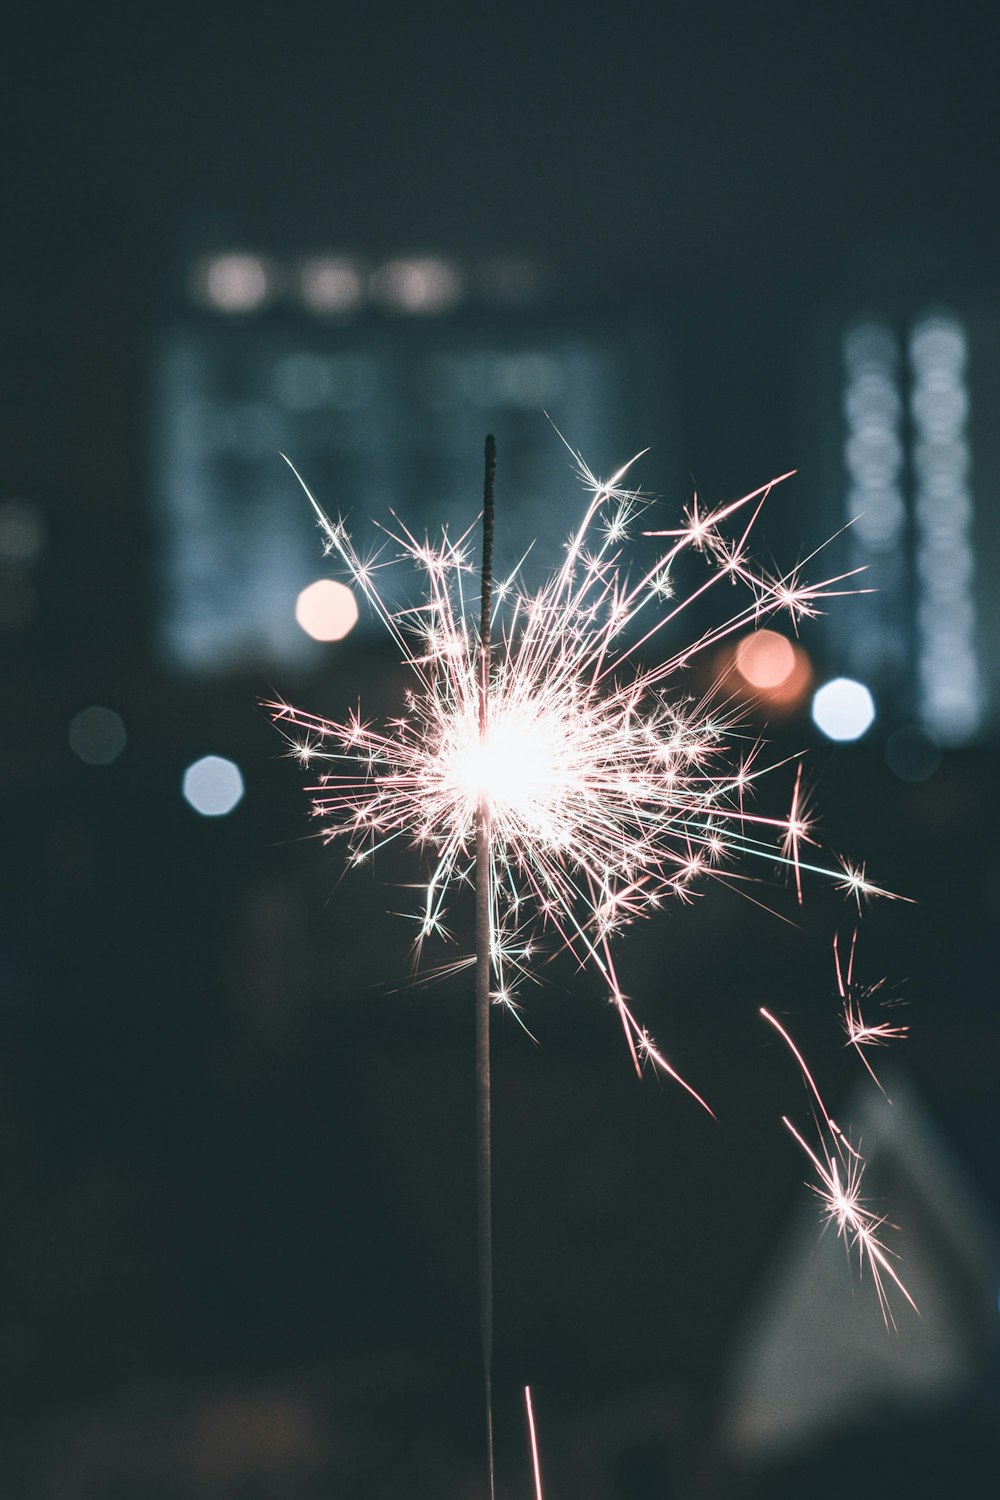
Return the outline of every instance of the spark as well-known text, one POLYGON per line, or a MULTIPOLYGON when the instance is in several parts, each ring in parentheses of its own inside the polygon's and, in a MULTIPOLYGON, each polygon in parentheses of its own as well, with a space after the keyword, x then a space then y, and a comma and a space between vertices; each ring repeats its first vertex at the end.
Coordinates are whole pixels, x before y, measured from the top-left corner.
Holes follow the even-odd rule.
MULTIPOLYGON (((908 1026, 882 1022, 867 1022, 861 1007, 877 997, 885 986, 885 980, 881 979, 873 984, 863 985, 854 980, 854 963, 858 932, 856 927, 852 936, 846 967, 842 965, 837 934, 833 944, 838 993, 843 1007, 843 1021, 848 1040, 846 1045, 853 1046, 868 1073, 886 1098, 885 1091, 863 1049, 870 1046, 883 1046, 908 1034, 908 1026)), ((884 1006, 899 1002, 880 998, 879 1003, 884 1006)))
POLYGON ((474 883, 477 808, 488 807, 491 997, 516 1010, 518 983, 531 978, 543 937, 599 976, 618 1015, 635 1068, 650 1064, 680 1082, 702 1104, 633 1014, 617 977, 612 942, 626 925, 656 909, 670 896, 691 899, 709 879, 739 880, 734 864, 788 871, 801 897, 802 871, 816 872, 860 896, 877 893, 861 867, 802 863, 802 846, 814 843, 798 776, 788 817, 768 817, 753 810, 753 792, 768 767, 759 761, 760 745, 743 749, 734 710, 711 695, 698 701, 683 684, 683 671, 722 640, 784 610, 794 621, 839 589, 842 577, 811 585, 754 567, 748 549, 751 529, 777 480, 735 501, 706 509, 696 497, 678 528, 644 533, 658 542, 657 558, 633 581, 623 560, 629 527, 652 502, 627 482, 635 458, 602 481, 573 453, 586 496, 583 518, 546 583, 529 593, 515 568, 494 590, 484 734, 480 713, 479 631, 469 584, 469 535, 420 540, 396 517, 378 554, 358 553, 342 520, 330 521, 292 464, 330 548, 396 643, 414 679, 400 714, 381 728, 352 713, 342 721, 324 719, 282 703, 268 705, 300 762, 325 766, 309 789, 326 838, 343 838, 355 863, 402 837, 429 857, 414 946, 443 934, 450 899, 474 883), (737 611, 679 648, 673 638, 683 611, 724 580, 742 589, 737 611), (389 609, 377 583, 393 549, 399 563, 422 576, 422 600, 409 608, 389 609), (673 594, 680 563, 687 558, 707 574, 684 595, 673 594))
POLYGON ((817 1140, 813 1146, 785 1115, 781 1121, 808 1158, 815 1170, 818 1181, 809 1185, 822 1204, 825 1221, 834 1225, 848 1252, 856 1251, 861 1272, 869 1270, 886 1326, 896 1326, 889 1298, 887 1282, 893 1283, 913 1310, 919 1314, 919 1310, 892 1263, 895 1257, 880 1238, 880 1231, 888 1220, 868 1207, 862 1196, 862 1182, 866 1163, 862 1155, 828 1112, 815 1080, 802 1054, 786 1029, 766 1008, 760 1007, 760 1014, 780 1035, 793 1054, 812 1099, 817 1140))
POLYGON ((868 879, 865 864, 855 865, 845 857, 841 859, 842 873, 840 883, 841 888, 853 896, 860 912, 862 897, 882 896, 891 899, 910 900, 905 897, 900 897, 879 887, 868 879))
POLYGON ((800 844, 804 842, 814 845, 817 841, 810 836, 810 823, 801 790, 802 774, 802 766, 801 762, 797 766, 792 802, 782 843, 783 852, 790 861, 794 870, 797 898, 800 906, 803 902, 803 895, 800 858, 800 844))

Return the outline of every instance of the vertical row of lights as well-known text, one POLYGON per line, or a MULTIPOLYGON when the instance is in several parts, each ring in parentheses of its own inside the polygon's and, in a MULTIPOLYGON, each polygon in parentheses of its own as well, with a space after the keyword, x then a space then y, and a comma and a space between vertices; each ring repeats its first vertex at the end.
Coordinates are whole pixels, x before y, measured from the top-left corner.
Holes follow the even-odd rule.
POLYGON ((972 494, 968 437, 967 342, 963 326, 955 316, 934 313, 922 317, 912 326, 906 349, 909 399, 906 405, 900 341, 886 322, 870 320, 851 327, 844 340, 844 460, 847 476, 846 515, 852 523, 852 566, 870 566, 873 589, 851 639, 850 654, 857 670, 877 680, 899 679, 911 654, 914 660, 915 709, 924 733, 941 743, 962 744, 982 726, 983 698, 976 644, 972 494), (910 651, 902 625, 909 615, 909 596, 915 600, 914 650, 910 651), (908 515, 904 490, 912 483, 912 515, 908 515), (912 571, 906 564, 911 543, 912 571))
POLYGON ((872 566, 876 591, 860 602, 865 617, 852 638, 852 656, 858 670, 877 677, 897 671, 906 648, 899 622, 904 615, 904 577, 899 558, 906 530, 906 509, 902 490, 904 465, 903 404, 900 389, 900 353, 895 332, 880 322, 866 322, 849 331, 844 346, 845 373, 844 414, 846 423, 845 462, 848 477, 847 516, 851 520, 852 566, 872 566))
POLYGON ((972 529, 974 515, 967 430, 969 404, 966 379, 967 347, 963 326, 952 316, 934 315, 922 319, 912 330, 909 347, 912 382, 910 404, 913 432, 914 512, 916 531, 918 682, 920 717, 943 743, 963 743, 980 728, 983 704, 977 656, 972 529))
MULTIPOLYGON (((877 578, 877 590, 854 600, 853 628, 845 645, 849 662, 862 678, 878 681, 894 674, 905 655, 905 642, 899 623, 903 610, 905 575, 899 561, 906 524, 906 511, 902 488, 904 465, 903 406, 900 390, 898 341, 892 329, 882 322, 866 321, 849 329, 843 341, 844 380, 843 415, 845 424, 844 461, 847 476, 846 515, 849 522, 849 569, 872 568, 877 578)), ((819 688, 813 699, 812 718, 823 733, 834 740, 855 740, 865 734, 876 717, 875 701, 867 684, 852 677, 836 677, 819 688)))

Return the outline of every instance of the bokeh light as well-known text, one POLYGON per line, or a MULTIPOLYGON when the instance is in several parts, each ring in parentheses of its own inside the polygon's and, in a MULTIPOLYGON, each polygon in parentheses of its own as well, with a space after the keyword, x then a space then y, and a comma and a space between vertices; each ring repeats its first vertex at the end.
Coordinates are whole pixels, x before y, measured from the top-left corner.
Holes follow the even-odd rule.
POLYGON ((21 498, 11 498, 0 503, 0 562, 15 566, 26 566, 36 562, 44 546, 46 534, 45 522, 41 510, 32 501, 21 498))
POLYGON ((193 275, 192 290, 197 299, 224 313, 237 314, 256 311, 268 301, 273 291, 273 273, 267 262, 259 256, 244 252, 233 252, 205 258, 196 265, 193 275))
POLYGON ((978 652, 979 623, 977 616, 975 506, 971 482, 971 453, 969 435, 968 347, 964 327, 956 317, 931 313, 913 328, 909 345, 912 380, 910 407, 914 438, 913 463, 917 590, 918 683, 920 718, 946 743, 959 744, 971 738, 981 726, 985 706, 978 652))
POLYGON ((372 297, 386 311, 407 315, 432 315, 449 311, 461 300, 463 292, 462 279, 456 266, 450 261, 436 257, 391 259, 377 269, 371 277, 369 286, 372 297))
POLYGON ((771 689, 783 685, 794 671, 796 663, 793 645, 784 635, 770 629, 761 629, 746 637, 736 647, 736 666, 745 681, 758 689, 771 689))
POLYGON ((780 632, 769 629, 759 629, 724 644, 709 662, 710 672, 705 675, 705 688, 710 691, 721 682, 742 701, 746 714, 756 717, 788 719, 803 710, 814 679, 812 660, 803 647, 780 632))
POLYGON ((213 817, 226 815, 236 807, 244 795, 244 782, 241 772, 234 762, 216 755, 207 755, 192 763, 184 772, 182 788, 184 798, 195 811, 204 816, 213 817))
POLYGON ((901 780, 907 782, 917 782, 930 779, 942 761, 942 750, 937 738, 928 730, 920 725, 907 725, 896 730, 890 735, 885 747, 885 760, 890 770, 901 780))
POLYGON ((119 714, 108 708, 93 704, 77 713, 70 722, 68 736, 70 748, 80 760, 89 765, 106 765, 116 760, 126 746, 127 736, 123 721, 119 714))
POLYGON ((365 281, 357 262, 345 256, 325 256, 306 259, 299 265, 298 288, 302 303, 315 315, 330 317, 346 317, 358 312, 364 303, 366 294, 365 281))
POLYGON ((863 684, 851 678, 839 677, 824 684, 814 695, 812 706, 812 717, 818 728, 830 739, 843 742, 857 740, 868 730, 875 718, 875 706, 870 690, 863 684))
POLYGON ((316 641, 328 642, 341 640, 353 629, 358 619, 358 605, 350 587, 334 580, 324 579, 315 582, 301 591, 296 601, 295 616, 297 622, 304 632, 316 641))

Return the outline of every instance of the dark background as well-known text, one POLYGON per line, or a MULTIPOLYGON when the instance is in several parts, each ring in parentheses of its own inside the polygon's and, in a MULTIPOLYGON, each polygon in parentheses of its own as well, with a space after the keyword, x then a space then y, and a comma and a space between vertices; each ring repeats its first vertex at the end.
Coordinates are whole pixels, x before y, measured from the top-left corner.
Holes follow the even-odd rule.
MULTIPOLYGON (((933 285, 949 295, 995 296, 1000 230, 996 21, 987 5, 571 6, 216 5, 17 12, 5 20, 0 311, 0 488, 39 505, 48 528, 34 618, 4 638, 0 718, 5 864, 0 926, 0 1403, 9 1492, 59 1493, 465 1495, 479 1459, 469 1004, 459 986, 408 990, 407 926, 386 914, 411 871, 405 856, 341 882, 336 858, 303 841, 305 798, 256 701, 277 686, 262 675, 198 686, 170 677, 154 657, 154 536, 150 508, 150 363, 168 292, 189 252, 206 243, 529 253, 595 305, 654 295, 673 326, 680 465, 712 499, 795 466, 804 331, 821 308, 933 285), (315 1490, 262 1450, 244 1478, 113 1488, 123 1446, 167 1453, 194 1411, 215 1431, 230 1392, 272 1393, 258 1429, 286 1432, 289 1454, 322 1450, 315 1490), (176 795, 181 769, 210 742, 241 761, 249 791, 230 819, 199 820, 176 795), (126 753, 106 769, 80 765, 65 739, 70 717, 91 701, 118 708, 130 730, 126 753), (325 1414, 299 1434, 302 1405, 325 1414)), ((802 1166, 777 1121, 801 1105, 794 1070, 755 1016, 761 1002, 788 1011, 836 1100, 854 1078, 838 1032, 829 941, 843 909, 820 893, 790 927, 721 891, 642 926, 626 943, 622 977, 671 1055, 717 1106, 718 1125, 652 1078, 639 1087, 601 997, 563 971, 531 1001, 538 1048, 500 1020, 496 1058, 497 1384, 501 1461, 528 1494, 519 1387, 531 1379, 549 1433, 552 1495, 585 1494, 572 1457, 603 1431, 616 1457, 595 1496, 687 1493, 702 1469, 732 1336, 783 1219, 802 1195, 802 1166), (622 1416, 655 1407, 647 1427, 622 1416)), ((863 927, 865 967, 905 982, 912 1034, 902 1058, 988 1203, 997 1203, 994 954, 999 885, 992 743, 949 754, 930 782, 905 786, 888 772, 877 736, 852 750, 817 746, 810 766, 829 839, 918 904, 880 905, 863 927)), ((337 705, 392 664, 344 653, 302 690, 337 705)), ((919 1463, 954 1465, 957 1416, 946 1412, 919 1463)), ((798 503, 804 543, 816 540, 805 473, 798 503)), ((805 720, 783 731, 797 747, 816 738, 805 720)))

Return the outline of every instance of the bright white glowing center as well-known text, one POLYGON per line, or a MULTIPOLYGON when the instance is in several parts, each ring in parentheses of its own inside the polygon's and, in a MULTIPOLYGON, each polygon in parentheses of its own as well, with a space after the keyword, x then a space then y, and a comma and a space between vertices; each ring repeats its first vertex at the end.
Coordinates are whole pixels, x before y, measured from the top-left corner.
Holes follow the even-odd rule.
POLYGON ((519 710, 510 708, 489 724, 485 741, 480 739, 478 725, 463 718, 453 723, 442 756, 445 779, 463 799, 475 804, 484 796, 494 816, 513 819, 539 832, 550 827, 553 812, 571 784, 571 775, 565 763, 565 734, 552 714, 533 712, 530 703, 519 710))

